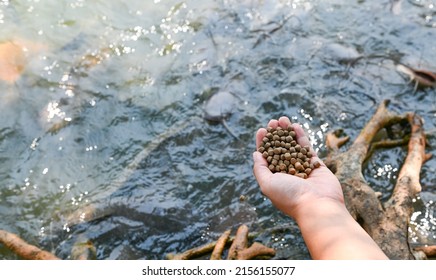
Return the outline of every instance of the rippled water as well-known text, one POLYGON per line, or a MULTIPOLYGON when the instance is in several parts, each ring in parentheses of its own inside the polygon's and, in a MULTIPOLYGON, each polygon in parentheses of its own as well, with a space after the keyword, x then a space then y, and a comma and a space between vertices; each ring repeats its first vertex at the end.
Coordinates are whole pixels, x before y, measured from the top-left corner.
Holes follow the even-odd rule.
MULTIPOLYGON (((285 115, 304 125, 321 155, 325 155, 324 136, 329 129, 343 128, 353 139, 383 99, 392 99, 391 109, 397 112, 415 111, 424 118, 431 150, 435 143, 436 101, 434 88, 415 91, 407 77, 395 70, 395 63, 400 62, 419 68, 435 70, 436 33, 435 2, 430 0, 388 1, 301 0, 231 1, 82 1, 4 1, 0 2, 0 43, 13 41, 24 47, 25 64, 23 74, 14 82, 0 81, 1 114, 0 127, 0 196, 1 228, 20 235, 24 239, 66 259, 71 257, 71 249, 79 240, 91 240, 97 250, 97 259, 163 259, 167 253, 179 252, 215 239, 225 230, 246 223, 261 242, 278 250, 277 258, 305 259, 309 256, 294 222, 278 212, 260 193, 251 171, 251 154, 254 149, 254 132, 270 119, 285 115), (238 99, 226 123, 236 138, 220 123, 212 123, 203 119, 203 105, 210 96, 219 91, 231 91, 238 99)), ((374 188, 388 196, 405 155, 403 148, 377 152, 365 169, 365 175, 374 188)), ((425 164, 422 171, 423 191, 436 193, 435 180, 436 160, 432 159, 425 164)), ((434 242, 434 219, 424 219, 430 242, 434 242)), ((0 246, 0 259, 15 259, 15 255, 0 246)))

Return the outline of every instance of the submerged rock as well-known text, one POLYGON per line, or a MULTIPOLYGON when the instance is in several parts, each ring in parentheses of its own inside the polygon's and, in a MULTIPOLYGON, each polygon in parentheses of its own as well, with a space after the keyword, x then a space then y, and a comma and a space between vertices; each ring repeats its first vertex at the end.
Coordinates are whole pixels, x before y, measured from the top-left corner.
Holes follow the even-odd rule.
POLYGON ((0 44, 0 79, 8 83, 14 83, 20 76, 24 69, 25 65, 25 57, 23 47, 13 42, 6 42, 0 44))
POLYGON ((226 91, 220 91, 212 96, 206 103, 204 107, 204 118, 210 121, 221 122, 232 113, 235 107, 237 101, 236 97, 232 94, 226 91))
POLYGON ((25 69, 29 59, 39 52, 46 49, 47 47, 41 43, 23 40, 24 39, 15 39, 2 42, 0 42, 0 80, 12 84, 18 80, 25 69))
POLYGON ((330 59, 339 61, 340 62, 349 62, 358 58, 361 57, 361 56, 357 50, 351 47, 349 47, 336 43, 326 44, 322 49, 323 55, 324 56, 330 59))

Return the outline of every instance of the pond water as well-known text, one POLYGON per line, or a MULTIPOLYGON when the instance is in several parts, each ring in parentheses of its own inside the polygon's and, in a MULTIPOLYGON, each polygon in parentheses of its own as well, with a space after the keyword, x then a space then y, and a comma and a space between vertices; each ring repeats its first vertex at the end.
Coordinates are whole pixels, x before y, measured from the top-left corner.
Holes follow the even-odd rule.
MULTIPOLYGON (((436 70, 436 2, 431 0, 365 1, 330 0, 205 0, 104 1, 62 0, 0 0, 0 44, 11 42, 21 50, 13 57, 21 63, 16 76, 0 79, 0 209, 1 217, 0 228, 17 234, 27 241, 66 259, 70 258, 74 244, 88 240, 95 246, 98 259, 164 259, 166 254, 180 252, 216 239, 224 231, 246 223, 259 241, 278 250, 275 258, 310 259, 295 222, 280 213, 262 196, 252 173, 251 154, 255 148, 254 133, 271 119, 286 115, 306 128, 321 156, 325 155, 324 136, 330 129, 342 128, 353 140, 383 99, 392 99, 390 107, 395 112, 415 111, 424 119, 431 151, 436 143, 436 106, 435 87, 414 91, 414 84, 394 67, 399 62, 418 68, 436 70), (231 92, 237 99, 225 123, 205 121, 203 107, 208 98, 219 91, 231 92)), ((405 154, 404 147, 377 152, 365 168, 364 173, 371 185, 388 198, 405 154)), ((423 237, 416 238, 416 242, 435 242, 434 204, 430 198, 413 218, 423 237)), ((427 198, 436 193, 436 158, 423 165, 421 182, 427 198)), ((14 254, 0 245, 0 259, 17 259, 14 254)))

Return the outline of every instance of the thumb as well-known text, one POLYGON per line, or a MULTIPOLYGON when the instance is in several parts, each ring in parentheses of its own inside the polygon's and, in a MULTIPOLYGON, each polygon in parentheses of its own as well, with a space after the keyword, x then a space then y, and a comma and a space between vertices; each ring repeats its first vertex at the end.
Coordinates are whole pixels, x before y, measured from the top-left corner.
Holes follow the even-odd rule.
POLYGON ((263 157, 261 153, 257 151, 256 150, 253 154, 253 159, 254 163, 253 170, 255 177, 259 184, 262 191, 266 188, 270 181, 272 174, 268 167, 267 162, 263 157))

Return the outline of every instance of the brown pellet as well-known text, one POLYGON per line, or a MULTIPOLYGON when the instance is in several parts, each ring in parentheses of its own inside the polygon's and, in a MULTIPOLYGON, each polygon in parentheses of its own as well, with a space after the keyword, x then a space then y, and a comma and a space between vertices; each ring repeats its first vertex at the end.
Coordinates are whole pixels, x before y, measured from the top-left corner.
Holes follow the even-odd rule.
POLYGON ((317 161, 310 163, 313 154, 310 150, 310 146, 306 145, 303 146, 298 143, 296 139, 296 134, 291 125, 286 128, 277 127, 277 128, 268 127, 266 135, 262 139, 262 141, 257 149, 267 161, 269 170, 274 173, 279 172, 297 176, 306 179, 314 169, 318 168, 321 163, 317 161))
POLYGON ((299 173, 295 174, 295 175, 301 178, 305 179, 309 176, 305 173, 299 173))
POLYGON ((294 165, 296 170, 300 171, 304 170, 304 169, 303 165, 299 162, 296 162, 294 165))

